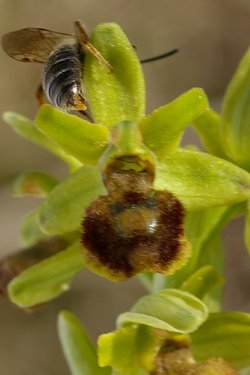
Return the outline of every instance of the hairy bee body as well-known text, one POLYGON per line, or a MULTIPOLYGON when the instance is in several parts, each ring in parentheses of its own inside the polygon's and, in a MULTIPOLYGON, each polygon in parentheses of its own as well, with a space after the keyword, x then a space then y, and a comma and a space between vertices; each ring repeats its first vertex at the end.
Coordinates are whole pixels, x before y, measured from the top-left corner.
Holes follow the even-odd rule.
POLYGON ((71 110, 80 106, 81 102, 85 108, 85 100, 82 91, 82 65, 84 58, 83 53, 78 52, 78 49, 76 45, 62 45, 51 52, 45 65, 43 79, 43 88, 46 95, 53 105, 64 110, 71 110))
MULTIPOLYGON (((88 114, 86 102, 82 89, 83 79, 83 66, 86 52, 93 56, 112 73, 112 67, 95 47, 90 42, 86 32, 80 21, 75 21, 74 26, 74 35, 62 33, 41 28, 26 28, 8 33, 2 36, 2 46, 5 52, 11 57, 18 61, 37 63, 44 63, 45 67, 42 85, 39 85, 37 92, 37 100, 39 105, 45 104, 46 98, 55 106, 66 111, 78 111, 84 115, 92 122, 91 116, 88 114)), ((160 58, 168 56, 178 51, 174 49, 166 54, 140 61, 143 63, 156 60, 160 58)))
POLYGON ((83 67, 85 56, 87 52, 91 53, 101 63, 105 65, 111 71, 112 67, 102 56, 89 41, 88 36, 80 22, 76 21, 74 24, 75 28, 75 33, 71 35, 40 28, 26 28, 5 34, 2 38, 2 44, 3 48, 8 55, 18 61, 45 64, 44 73, 42 82, 37 91, 37 98, 39 106, 44 104, 47 99, 55 106, 65 111, 78 111, 90 119, 87 110, 86 101, 82 90, 83 80, 83 67))

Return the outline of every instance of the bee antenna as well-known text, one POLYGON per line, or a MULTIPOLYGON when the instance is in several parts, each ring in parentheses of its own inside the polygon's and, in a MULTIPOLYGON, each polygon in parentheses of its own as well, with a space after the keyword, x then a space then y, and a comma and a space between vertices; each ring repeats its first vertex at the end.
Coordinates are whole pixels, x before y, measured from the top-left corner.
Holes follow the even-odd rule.
POLYGON ((140 60, 140 61, 142 64, 145 63, 156 61, 173 55, 179 51, 178 49, 173 49, 169 51, 164 53, 164 54, 159 55, 151 57, 146 59, 140 60))

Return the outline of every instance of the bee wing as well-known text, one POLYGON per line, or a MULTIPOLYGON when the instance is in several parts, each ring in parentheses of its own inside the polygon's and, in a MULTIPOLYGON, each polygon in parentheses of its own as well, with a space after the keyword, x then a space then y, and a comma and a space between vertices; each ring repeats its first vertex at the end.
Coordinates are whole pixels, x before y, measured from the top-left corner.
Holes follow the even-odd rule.
POLYGON ((27 28, 8 33, 2 36, 2 46, 5 52, 11 57, 19 61, 26 62, 33 62, 42 63, 46 62, 49 54, 59 45, 64 42, 72 44, 75 43, 75 39, 73 35, 66 34, 52 31, 46 29, 38 28, 27 28))

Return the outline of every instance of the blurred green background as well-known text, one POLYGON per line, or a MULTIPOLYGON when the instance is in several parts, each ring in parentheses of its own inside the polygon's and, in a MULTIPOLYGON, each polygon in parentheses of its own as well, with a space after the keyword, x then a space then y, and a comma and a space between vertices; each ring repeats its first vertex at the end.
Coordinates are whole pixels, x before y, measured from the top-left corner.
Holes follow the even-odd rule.
MULTIPOLYGON (((205 89, 214 108, 219 110, 222 97, 228 82, 243 54, 250 44, 250 0, 154 0, 108 0, 104 1, 98 0, 0 0, 0 34, 26 27, 41 27, 68 33, 72 33, 74 20, 81 19, 89 31, 101 22, 117 22, 122 26, 141 58, 161 53, 176 47, 180 49, 180 53, 168 59, 149 64, 144 66, 148 98, 147 111, 151 112, 155 108, 166 103, 191 87, 199 86, 205 89)), ((56 317, 60 309, 68 309, 76 313, 94 339, 98 334, 114 329, 116 315, 130 308, 134 301, 145 292, 136 279, 115 285, 85 270, 77 279, 72 290, 34 313, 28 314, 19 310, 4 300, 0 300, 0 374, 9 375, 65 375, 69 373, 60 349, 56 331, 56 317)), ((9 192, 12 180, 17 173, 27 170, 42 170, 61 178, 66 174, 66 167, 51 155, 20 138, 0 119, 0 151, 1 155, 0 174, 0 223, 1 233, 0 252, 1 256, 19 248, 18 232, 21 218, 39 204, 38 200, 12 198, 9 192)), ((0 49, 0 112, 12 110, 33 118, 37 110, 34 94, 39 83, 43 67, 39 64, 29 64, 19 63, 11 59, 0 49)), ((236 220, 225 232, 227 286, 225 292, 224 304, 227 309, 250 311, 249 291, 250 285, 250 263, 243 244, 243 220, 236 220)), ((185 137, 185 143, 198 143, 197 138, 191 130, 185 137)))

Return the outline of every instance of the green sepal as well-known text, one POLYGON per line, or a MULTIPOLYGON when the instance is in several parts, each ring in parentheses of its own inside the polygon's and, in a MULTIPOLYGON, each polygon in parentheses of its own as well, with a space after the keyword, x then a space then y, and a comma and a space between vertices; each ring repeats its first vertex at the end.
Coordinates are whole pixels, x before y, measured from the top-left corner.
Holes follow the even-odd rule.
POLYGON ((11 126, 14 131, 19 135, 25 139, 42 147, 49 151, 63 160, 68 164, 69 164, 72 169, 75 169, 81 165, 76 159, 71 156, 66 154, 56 143, 49 139, 38 129, 33 121, 23 116, 13 112, 4 112, 3 117, 4 121, 11 126))
POLYGON ((93 124, 79 117, 61 111, 47 104, 46 104, 41 107, 35 120, 36 123, 40 131, 57 144, 68 154, 72 156, 84 164, 93 164, 95 165, 103 152, 109 141, 109 132, 107 128, 101 125, 93 124))
POLYGON ((58 329, 60 341, 69 367, 72 375, 107 375, 111 372, 109 368, 104 369, 99 367, 97 360, 96 348, 95 347, 84 328, 76 317, 71 313, 67 311, 63 311, 59 314, 58 321, 58 329))
POLYGON ((142 324, 153 327, 169 331, 169 332, 186 333, 191 332, 198 328, 206 319, 208 315, 207 307, 199 299, 187 292, 175 289, 165 289, 141 298, 133 307, 130 312, 123 313, 118 318, 117 323, 118 327, 129 324, 142 324))
POLYGON ((179 145, 183 132, 187 126, 209 108, 207 98, 203 90, 199 88, 193 88, 168 104, 157 109, 147 116, 140 120, 139 126, 142 133, 144 142, 160 159, 174 151, 179 145))
POLYGON ((40 241, 41 240, 48 238, 48 236, 41 231, 39 224, 38 215, 37 211, 34 211, 25 216, 23 220, 22 221, 20 231, 20 236, 21 242, 23 246, 30 246, 40 241))
POLYGON ((244 170, 227 161, 205 153, 183 149, 179 149, 170 156, 158 162, 158 165, 154 187, 159 190, 168 190, 175 194, 189 211, 200 210, 215 207, 234 204, 248 199, 250 195, 250 174, 244 170))
POLYGON ((15 304, 22 308, 28 308, 48 301, 55 298, 61 294, 68 290, 74 276, 81 271, 84 265, 82 256, 81 255, 78 241, 65 250, 35 265, 24 271, 10 282, 8 286, 8 292, 10 300, 15 304))
POLYGON ((224 146, 225 151, 232 160, 243 168, 250 170, 250 117, 250 108, 249 104, 250 100, 250 49, 248 49, 241 61, 235 73, 228 86, 224 99, 222 110, 222 123, 224 146))
POLYGON ((250 357, 249 353, 250 343, 250 314, 239 312, 223 312, 219 313, 215 313, 211 314, 206 322, 196 331, 191 334, 192 348, 195 357, 198 361, 213 357, 222 358, 229 362, 231 365, 238 369, 250 366, 250 357))
POLYGON ((222 137, 222 132, 221 119, 218 113, 217 113, 211 109, 206 110, 201 116, 193 120, 192 124, 198 134, 200 138, 202 143, 207 151, 211 154, 222 158, 227 159, 227 157, 224 151, 223 145, 224 141, 222 137))
POLYGON ((61 183, 57 185, 55 189, 49 194, 46 200, 42 204, 38 212, 40 225, 43 232, 50 235, 61 234, 74 231, 79 228, 84 215, 84 211, 97 196, 105 193, 105 189, 102 183, 101 175, 98 169, 93 166, 83 166, 61 183))
POLYGON ((44 197, 57 185, 58 181, 54 178, 50 176, 43 172, 37 171, 28 171, 30 172, 25 172, 19 175, 14 181, 11 192, 15 196, 20 196, 31 195, 39 197, 44 197))
POLYGON ((85 64, 85 76, 88 98, 95 122, 111 127, 120 121, 127 120, 135 121, 139 119, 144 115, 145 109, 145 88, 144 79, 141 66, 135 51, 124 33, 118 25, 114 23, 100 24, 96 27, 91 36, 91 41, 95 47, 109 63, 112 67, 112 71, 109 71, 108 67, 101 63, 91 54, 87 52, 85 64))
POLYGON ((184 290, 194 295, 200 299, 203 299, 204 297, 211 289, 220 284, 223 283, 223 277, 219 275, 216 271, 214 267, 207 265, 208 266, 204 266, 199 269, 187 279, 185 281, 181 286, 181 290, 184 290))

